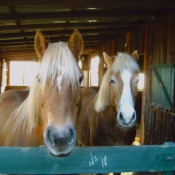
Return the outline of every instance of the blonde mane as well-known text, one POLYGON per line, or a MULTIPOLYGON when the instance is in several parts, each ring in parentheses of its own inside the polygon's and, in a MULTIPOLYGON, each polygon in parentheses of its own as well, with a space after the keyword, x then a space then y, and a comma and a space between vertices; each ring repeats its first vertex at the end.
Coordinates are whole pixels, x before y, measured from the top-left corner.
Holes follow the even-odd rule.
MULTIPOLYGON (((47 84, 48 80, 51 80, 50 86, 53 86, 55 84, 54 81, 58 81, 56 79, 60 74, 62 77, 67 82, 67 86, 70 81, 73 89, 76 86, 81 74, 77 62, 69 48, 67 43, 61 42, 56 42, 58 43, 49 44, 47 49, 45 52, 41 62, 38 74, 38 79, 35 79, 30 89, 29 95, 25 101, 11 114, 15 116, 16 121, 13 128, 14 132, 17 128, 21 127, 25 132, 26 129, 26 133, 31 133, 33 129, 37 126, 39 120, 38 101, 38 94, 46 89, 48 89, 47 84)), ((58 86, 58 83, 55 85, 58 86)))
POLYGON ((123 70, 127 70, 131 72, 132 73, 135 71, 139 71, 139 67, 137 63, 129 54, 125 53, 119 53, 115 56, 114 57, 114 61, 111 67, 109 67, 103 78, 102 85, 101 83, 100 89, 95 99, 94 107, 97 113, 101 112, 107 108, 110 104, 110 82, 109 84, 111 74, 115 74, 123 72, 123 70))

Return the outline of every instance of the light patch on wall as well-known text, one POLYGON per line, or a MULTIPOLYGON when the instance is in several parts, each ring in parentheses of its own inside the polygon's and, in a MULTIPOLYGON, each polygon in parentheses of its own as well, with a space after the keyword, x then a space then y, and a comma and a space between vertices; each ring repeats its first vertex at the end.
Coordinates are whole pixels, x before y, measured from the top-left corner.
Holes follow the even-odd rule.
POLYGON ((141 91, 144 89, 144 74, 143 73, 139 73, 139 81, 137 87, 138 90, 141 91))
POLYGON ((10 85, 23 86, 31 86, 35 77, 36 77, 38 69, 38 63, 36 62, 29 62, 25 61, 27 62, 19 61, 11 61, 10 64, 10 85))

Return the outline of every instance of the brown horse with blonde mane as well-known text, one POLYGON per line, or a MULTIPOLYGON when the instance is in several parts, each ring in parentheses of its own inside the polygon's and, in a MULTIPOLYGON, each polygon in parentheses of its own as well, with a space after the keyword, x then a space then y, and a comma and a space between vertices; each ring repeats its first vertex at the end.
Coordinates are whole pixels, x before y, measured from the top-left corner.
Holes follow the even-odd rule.
POLYGON ((69 43, 64 42, 48 43, 46 39, 40 30, 37 30, 35 37, 35 49, 38 56, 40 65, 39 68, 38 73, 30 89, 25 91, 9 90, 0 95, 0 146, 37 146, 42 145, 45 143, 50 153, 55 156, 64 156, 69 154, 72 150, 76 141, 75 120, 76 120, 81 102, 81 89, 80 85, 83 78, 82 73, 78 66, 78 58, 83 48, 83 42, 82 37, 78 30, 75 29, 68 42, 69 43))
POLYGON ((127 145, 131 145, 135 138, 136 132, 135 124, 136 122, 136 112, 134 108, 135 98, 137 90, 138 77, 139 67, 137 63, 139 57, 136 50, 131 56, 126 53, 118 53, 118 55, 111 57, 104 53, 104 59, 107 64, 108 68, 104 76, 100 89, 96 87, 88 87, 82 89, 82 104, 80 114, 76 123, 77 139, 78 144, 84 146, 106 146, 127 145))

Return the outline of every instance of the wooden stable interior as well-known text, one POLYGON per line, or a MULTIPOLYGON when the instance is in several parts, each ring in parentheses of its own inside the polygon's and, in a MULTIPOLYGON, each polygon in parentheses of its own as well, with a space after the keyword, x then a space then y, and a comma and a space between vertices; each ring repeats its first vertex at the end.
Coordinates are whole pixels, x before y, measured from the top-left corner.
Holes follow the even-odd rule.
MULTIPOLYGON (((2 81, 2 70, 4 60, 7 64, 7 72, 9 71, 8 64, 11 60, 38 60, 33 47, 34 36, 37 29, 40 28, 44 35, 52 42, 59 40, 67 40, 74 29, 78 29, 82 35, 84 42, 84 50, 81 56, 82 62, 82 68, 85 72, 90 70, 90 59, 96 55, 100 56, 99 71, 99 85, 105 72, 104 64, 103 51, 112 56, 117 54, 117 52, 126 52, 131 53, 137 49, 143 64, 143 72, 145 76, 144 91, 139 93, 138 104, 142 106, 140 110, 141 134, 140 143, 144 145, 161 144, 168 141, 175 141, 175 113, 174 94, 173 97, 171 109, 166 109, 162 107, 152 105, 152 65, 175 64, 175 2, 166 0, 131 1, 99 0, 92 2, 77 0, 73 1, 67 0, 57 2, 52 0, 46 1, 40 1, 35 2, 23 0, 22 1, 14 0, 0 2, 0 61, 1 65, 0 70, 0 77, 2 81)), ((9 77, 7 75, 7 83, 9 77)))

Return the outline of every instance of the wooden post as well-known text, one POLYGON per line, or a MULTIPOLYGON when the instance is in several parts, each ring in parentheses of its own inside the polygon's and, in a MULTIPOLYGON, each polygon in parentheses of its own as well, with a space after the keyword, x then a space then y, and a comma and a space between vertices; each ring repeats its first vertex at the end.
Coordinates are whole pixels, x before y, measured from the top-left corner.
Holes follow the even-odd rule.
POLYGON ((144 61, 143 70, 145 78, 144 79, 144 86, 145 86, 142 92, 142 105, 141 120, 141 130, 140 134, 141 132, 140 141, 141 145, 145 144, 144 143, 144 135, 145 129, 144 131, 145 126, 144 119, 145 115, 144 117, 144 110, 146 105, 147 107, 147 101, 146 103, 147 99, 146 95, 147 87, 147 73, 146 75, 147 71, 147 57, 148 59, 147 51, 148 53, 147 49, 148 50, 147 46, 148 40, 148 24, 145 24, 145 35, 144 50, 144 61))

